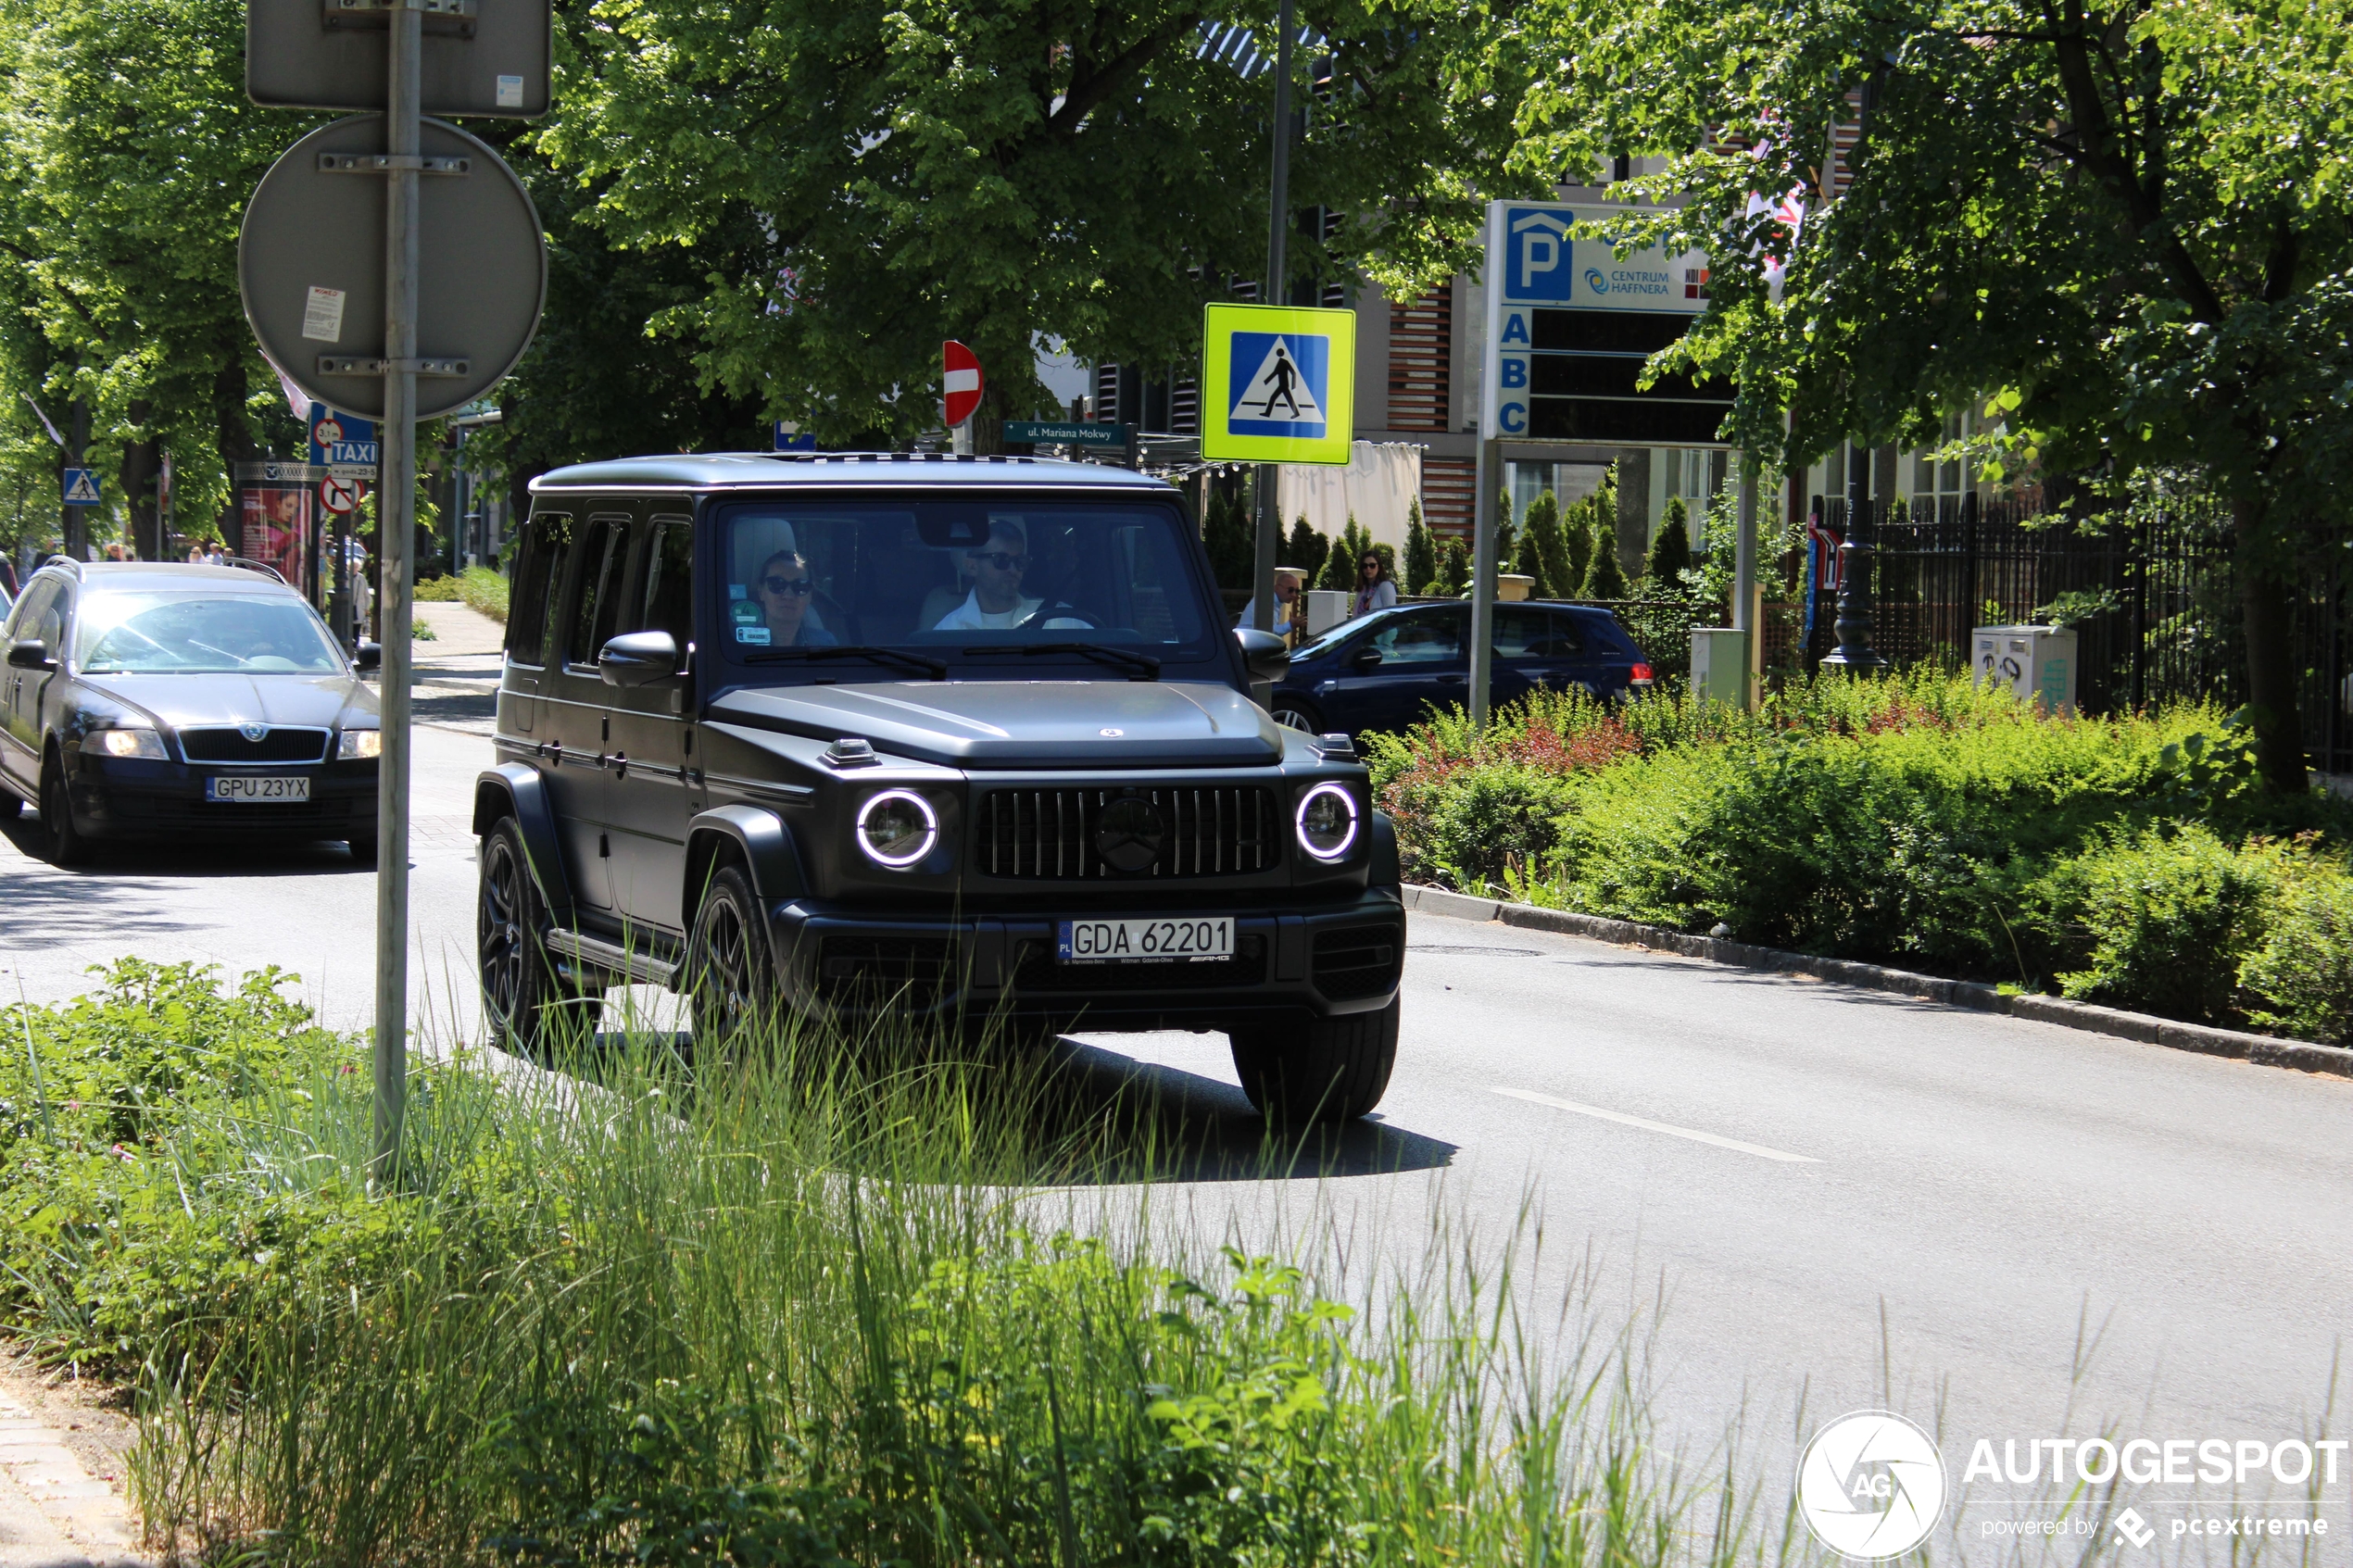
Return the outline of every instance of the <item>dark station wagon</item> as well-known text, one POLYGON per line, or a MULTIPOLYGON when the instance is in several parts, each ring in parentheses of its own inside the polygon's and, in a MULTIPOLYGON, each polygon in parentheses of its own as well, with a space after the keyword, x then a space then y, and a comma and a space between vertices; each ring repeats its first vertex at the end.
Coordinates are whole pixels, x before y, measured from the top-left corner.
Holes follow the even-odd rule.
POLYGON ((478 782, 480 968, 493 1025, 526 1050, 555 1022, 579 1029, 611 984, 662 984, 690 996, 698 1050, 763 1016, 856 1017, 885 1009, 1048 1028, 1223 1030, 1252 1103, 1279 1120, 1356 1117, 1379 1101, 1395 1055, 1404 930, 1394 839, 1348 737, 1285 729, 1253 698, 1288 668, 1278 638, 1227 630, 1193 520, 1174 487, 1120 469, 1033 459, 878 454, 747 454, 631 459, 562 469, 541 477, 515 570, 495 767, 478 782))

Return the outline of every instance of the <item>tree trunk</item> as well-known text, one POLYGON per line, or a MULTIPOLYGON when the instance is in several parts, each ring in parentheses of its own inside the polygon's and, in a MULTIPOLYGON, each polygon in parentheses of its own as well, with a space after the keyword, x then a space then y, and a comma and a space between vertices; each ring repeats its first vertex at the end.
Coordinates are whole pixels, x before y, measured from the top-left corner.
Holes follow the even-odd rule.
POLYGON ((232 550, 242 555, 246 547, 243 533, 242 497, 236 483, 236 465, 257 460, 258 451, 245 408, 248 388, 243 343, 227 344, 212 389, 218 451, 228 483, 227 502, 218 525, 219 535, 232 550))
MULTIPOLYGON (((157 498, 149 495, 147 487, 157 479, 159 445, 151 438, 126 442, 123 445, 118 477, 124 497, 130 527, 130 544, 142 559, 152 561, 165 559, 166 545, 160 526, 160 511, 157 498)), ((145 400, 133 400, 126 409, 132 426, 145 426, 152 409, 145 400)))
POLYGON ((2279 794, 2302 795, 2309 788, 2301 734, 2298 677, 2292 641, 2292 604, 2288 583, 2259 556, 2255 543, 2262 528, 2265 502, 2252 498, 2237 498, 2232 503, 2236 537, 2235 568, 2246 658, 2248 707, 2259 770, 2267 788, 2279 794))

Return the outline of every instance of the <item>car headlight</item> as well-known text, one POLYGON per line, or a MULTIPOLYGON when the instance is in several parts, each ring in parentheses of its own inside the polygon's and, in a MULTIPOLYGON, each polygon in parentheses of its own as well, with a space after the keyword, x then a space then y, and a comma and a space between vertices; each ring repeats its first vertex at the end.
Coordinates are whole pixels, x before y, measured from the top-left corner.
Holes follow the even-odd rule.
POLYGON ((337 760, 359 760, 379 759, 382 748, 382 735, 379 730, 346 729, 340 734, 337 750, 337 760))
POLYGON ((112 758, 167 760, 168 754, 158 734, 152 728, 119 727, 92 732, 85 744, 112 758))
POLYGON ((884 791, 867 799, 856 816, 858 846, 872 861, 889 869, 908 869, 928 856, 939 837, 937 817, 929 803, 913 791, 900 789, 884 791))
POLYGON ((1328 782, 1315 785, 1302 798, 1296 813, 1297 838, 1302 847, 1315 859, 1334 863, 1346 856, 1358 834, 1358 808, 1345 786, 1328 782))

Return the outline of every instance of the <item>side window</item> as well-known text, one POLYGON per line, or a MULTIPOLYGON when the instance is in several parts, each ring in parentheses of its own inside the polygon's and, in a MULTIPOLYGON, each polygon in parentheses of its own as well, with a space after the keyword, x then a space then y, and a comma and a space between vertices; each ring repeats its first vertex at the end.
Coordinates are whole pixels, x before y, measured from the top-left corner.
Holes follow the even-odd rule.
POLYGON ((635 629, 669 632, 683 656, 693 638, 692 609, 693 536, 690 519, 682 517, 656 517, 644 567, 641 604, 635 629))
POLYGON ((1491 650, 1495 657, 1506 659, 1555 659, 1574 657, 1581 650, 1574 621, 1541 609, 1498 606, 1491 650))
POLYGON ((566 658, 570 664, 592 667, 603 644, 615 634, 629 521, 625 516, 592 515, 576 546, 575 600, 566 658))
POLYGON ((32 584, 19 601, 9 620, 6 635, 12 640, 39 638, 50 642, 53 651, 56 646, 54 635, 38 629, 59 590, 53 578, 40 581, 32 584))
POLYGON ((1374 634, 1370 645, 1381 653, 1383 666, 1448 663, 1464 658, 1463 637, 1464 613, 1401 617, 1374 634))
POLYGON ((518 563, 512 591, 507 652, 515 663, 535 666, 542 663, 552 617, 550 613, 568 546, 573 539, 573 520, 565 514, 543 513, 533 516, 518 563))

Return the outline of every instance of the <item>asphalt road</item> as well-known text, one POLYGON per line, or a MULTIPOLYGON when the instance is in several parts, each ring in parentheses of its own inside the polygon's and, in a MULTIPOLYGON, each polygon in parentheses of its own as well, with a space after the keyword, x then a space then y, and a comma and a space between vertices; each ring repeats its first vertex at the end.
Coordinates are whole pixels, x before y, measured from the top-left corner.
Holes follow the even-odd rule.
MULTIPOLYGON (((1281 1182, 1227 1180, 1219 1161, 1256 1145, 1220 1035, 1086 1036, 1095 1070, 1147 1072, 1195 1130, 1154 1202, 1247 1239, 1334 1225, 1360 1278, 1369 1259, 1416 1257, 1441 1215, 1485 1259, 1521 1237, 1518 1282, 1544 1335, 1565 1335, 1549 1304, 1568 1296, 1604 1326, 1637 1323, 1648 1332, 1657 1411, 1677 1440, 1703 1445, 1744 1410, 1753 1449, 1782 1452, 1801 1399, 1810 1420, 1869 1405, 1895 1409, 1938 1432, 1957 1480, 1973 1441, 2093 1434, 2266 1440, 2309 1436, 2329 1397, 2333 1360, 2353 1311, 2353 1083, 2215 1060, 2044 1025, 1504 927, 1417 915, 1412 922, 1401 1063, 1381 1113, 1281 1182)), ((373 880, 333 850, 269 856, 184 848, 107 855, 91 869, 61 873, 36 859, 29 817, 0 835, 0 992, 56 999, 84 987, 84 967, 121 954, 293 970, 331 1022, 360 1027, 369 1010, 373 880)), ((435 1033, 472 1030, 471 783, 490 747, 458 692, 416 743, 414 1008, 435 1033)), ((2351 1462, 2329 1492, 2338 1531, 2353 1531, 2351 1462)))

